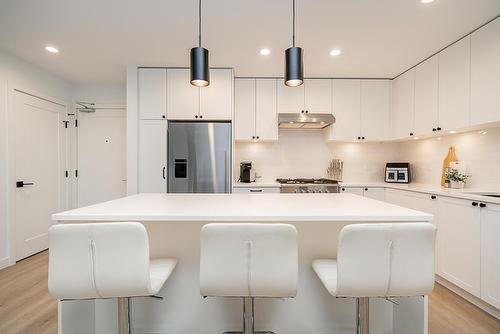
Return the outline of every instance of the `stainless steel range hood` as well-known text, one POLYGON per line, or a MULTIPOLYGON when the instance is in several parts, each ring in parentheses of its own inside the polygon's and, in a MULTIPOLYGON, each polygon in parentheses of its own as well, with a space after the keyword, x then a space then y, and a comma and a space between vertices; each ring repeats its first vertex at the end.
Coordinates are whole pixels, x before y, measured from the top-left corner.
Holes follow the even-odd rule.
POLYGON ((279 124, 279 128, 286 129, 322 129, 336 122, 335 118, 332 114, 306 113, 280 113, 278 116, 279 124))

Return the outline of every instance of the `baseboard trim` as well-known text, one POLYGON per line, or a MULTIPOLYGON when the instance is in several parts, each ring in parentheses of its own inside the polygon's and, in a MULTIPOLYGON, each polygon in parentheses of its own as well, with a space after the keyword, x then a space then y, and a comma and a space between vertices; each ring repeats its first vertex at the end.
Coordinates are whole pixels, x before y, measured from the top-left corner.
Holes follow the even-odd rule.
POLYGON ((7 258, 0 259, 0 270, 5 268, 9 266, 10 266, 10 259, 9 257, 5 257, 7 258))
POLYGON ((500 310, 493 306, 485 302, 479 298, 471 294, 466 291, 443 278, 438 275, 436 275, 435 279, 437 283, 445 287, 464 299, 497 319, 500 319, 500 310))

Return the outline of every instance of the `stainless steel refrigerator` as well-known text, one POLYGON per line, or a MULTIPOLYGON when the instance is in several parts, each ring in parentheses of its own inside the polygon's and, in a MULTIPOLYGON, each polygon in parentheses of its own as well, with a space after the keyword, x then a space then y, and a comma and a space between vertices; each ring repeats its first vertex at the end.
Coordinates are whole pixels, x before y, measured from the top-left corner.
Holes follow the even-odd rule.
POLYGON ((168 193, 230 193, 232 176, 231 168, 232 136, 231 123, 223 122, 175 122, 169 122, 168 129, 168 193))

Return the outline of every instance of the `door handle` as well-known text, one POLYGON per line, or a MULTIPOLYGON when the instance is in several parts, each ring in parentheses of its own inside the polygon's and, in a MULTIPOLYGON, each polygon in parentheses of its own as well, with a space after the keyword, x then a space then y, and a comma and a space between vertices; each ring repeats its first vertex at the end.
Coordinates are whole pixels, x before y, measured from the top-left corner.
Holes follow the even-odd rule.
POLYGON ((250 192, 263 192, 263 190, 261 189, 250 189, 250 192))
POLYGON ((16 188, 21 188, 25 186, 32 186, 35 184, 32 182, 16 181, 16 188))
POLYGON ((166 179, 165 170, 166 172, 166 168, 167 167, 163 166, 162 171, 162 175, 163 179, 166 179))

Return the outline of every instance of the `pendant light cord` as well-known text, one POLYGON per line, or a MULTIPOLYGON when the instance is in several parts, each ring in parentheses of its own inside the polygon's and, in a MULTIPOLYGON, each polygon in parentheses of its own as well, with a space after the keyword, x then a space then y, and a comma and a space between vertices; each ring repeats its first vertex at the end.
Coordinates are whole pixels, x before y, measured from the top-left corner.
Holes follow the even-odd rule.
POLYGON ((199 14, 198 27, 198 31, 199 47, 201 47, 202 40, 201 39, 201 32, 202 26, 201 28, 202 23, 201 14, 202 7, 201 0, 199 0, 199 14))
POLYGON ((295 0, 292 0, 292 34, 292 46, 295 47, 295 0))

